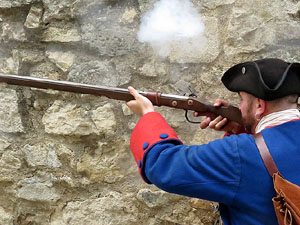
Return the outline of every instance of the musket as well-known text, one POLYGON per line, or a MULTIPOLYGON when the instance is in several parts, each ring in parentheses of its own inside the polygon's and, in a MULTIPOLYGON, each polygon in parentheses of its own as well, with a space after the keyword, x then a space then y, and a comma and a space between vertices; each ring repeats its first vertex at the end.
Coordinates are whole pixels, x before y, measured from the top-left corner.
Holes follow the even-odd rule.
MULTIPOLYGON (((44 89, 48 89, 69 92, 94 95, 97 96, 104 96, 108 98, 117 100, 126 101, 126 102, 134 99, 127 89, 121 88, 100 86, 78 83, 66 81, 61 81, 25 76, 9 75, 0 73, 0 83, 5 83, 10 85, 14 85, 30 87, 44 89)), ((137 91, 142 95, 146 97, 151 101, 153 105, 158 106, 166 106, 168 107, 186 110, 186 117, 189 122, 191 122, 187 116, 187 110, 195 111, 201 114, 211 113, 216 115, 220 115, 225 118, 227 118, 232 121, 242 124, 242 118, 240 110, 236 107, 230 105, 228 106, 214 107, 212 104, 204 102, 195 97, 191 96, 184 96, 168 94, 164 94, 158 91, 151 91, 147 92, 143 91, 137 91)))

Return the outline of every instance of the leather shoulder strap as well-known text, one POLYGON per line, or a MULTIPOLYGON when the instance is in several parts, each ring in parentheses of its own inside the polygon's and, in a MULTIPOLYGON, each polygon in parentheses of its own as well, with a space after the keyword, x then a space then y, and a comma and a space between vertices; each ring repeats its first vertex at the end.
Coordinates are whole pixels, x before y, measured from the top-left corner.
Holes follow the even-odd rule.
POLYGON ((259 150, 261 156, 264 162, 265 166, 267 169, 271 177, 273 174, 279 172, 277 167, 271 155, 263 137, 261 133, 258 133, 253 136, 255 140, 257 146, 259 150))

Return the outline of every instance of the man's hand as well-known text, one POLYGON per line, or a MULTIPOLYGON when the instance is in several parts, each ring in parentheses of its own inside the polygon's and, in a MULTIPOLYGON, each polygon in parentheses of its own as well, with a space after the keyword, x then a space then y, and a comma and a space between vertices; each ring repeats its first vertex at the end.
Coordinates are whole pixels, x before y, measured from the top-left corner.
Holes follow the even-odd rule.
POLYGON ((132 112, 140 116, 142 116, 147 113, 150 112, 154 112, 154 108, 153 105, 149 99, 141 95, 132 87, 128 87, 128 91, 134 96, 135 100, 132 100, 128 102, 126 102, 126 104, 130 109, 132 112))
MULTIPOLYGON (((238 130, 240 127, 241 126, 237 123, 232 121, 230 121, 226 118, 224 118, 221 116, 216 116, 215 114, 211 113, 200 114, 196 112, 195 111, 194 116, 206 116, 206 119, 201 122, 200 124, 200 128, 203 129, 209 127, 212 129, 219 131, 231 132, 235 134, 238 130)), ((228 106, 228 102, 225 101, 218 98, 214 104, 214 107, 228 106)))

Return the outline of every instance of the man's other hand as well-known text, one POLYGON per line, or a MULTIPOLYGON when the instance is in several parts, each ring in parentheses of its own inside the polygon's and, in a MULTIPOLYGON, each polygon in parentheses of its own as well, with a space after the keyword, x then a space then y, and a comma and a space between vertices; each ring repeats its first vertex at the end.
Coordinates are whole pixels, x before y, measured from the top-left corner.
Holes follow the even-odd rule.
MULTIPOLYGON (((231 121, 230 121, 226 118, 221 117, 223 116, 218 116, 212 113, 203 113, 203 114, 196 112, 195 111, 194 116, 206 116, 206 117, 200 124, 200 128, 203 129, 207 128, 208 127, 215 130, 220 131, 231 132, 235 134, 238 130, 239 130, 240 126, 238 123, 231 121)), ((215 103, 214 102, 214 107, 219 108, 217 107, 226 106, 230 105, 227 103, 229 102, 220 99, 217 99, 215 103)))

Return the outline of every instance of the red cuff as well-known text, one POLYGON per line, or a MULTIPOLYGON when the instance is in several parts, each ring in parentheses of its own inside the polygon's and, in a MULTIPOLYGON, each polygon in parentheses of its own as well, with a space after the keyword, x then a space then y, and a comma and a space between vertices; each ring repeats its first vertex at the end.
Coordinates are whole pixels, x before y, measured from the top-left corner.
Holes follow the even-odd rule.
POLYGON ((130 141, 130 146, 134 157, 139 168, 140 174, 145 182, 150 183, 142 172, 144 157, 145 153, 150 149, 152 145, 163 140, 175 139, 181 142, 178 138, 174 130, 169 126, 165 120, 159 113, 155 112, 149 112, 142 117, 138 122, 132 133, 130 141))

